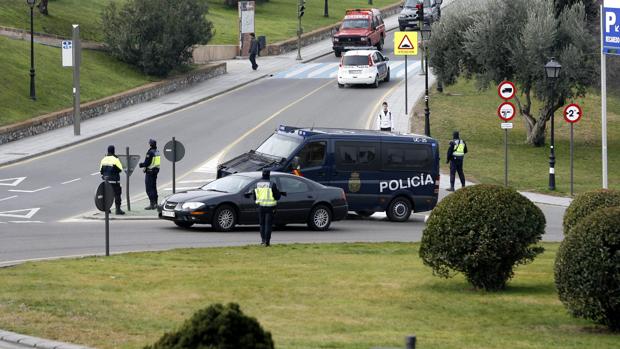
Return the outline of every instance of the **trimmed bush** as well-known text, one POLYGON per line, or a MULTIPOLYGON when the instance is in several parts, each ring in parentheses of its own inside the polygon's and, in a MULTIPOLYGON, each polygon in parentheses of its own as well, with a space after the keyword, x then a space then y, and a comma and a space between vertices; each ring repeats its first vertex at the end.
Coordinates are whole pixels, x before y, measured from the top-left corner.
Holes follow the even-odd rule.
POLYGON ((557 254, 555 264, 555 283, 561 301, 573 316, 592 320, 597 323, 604 325, 615 331, 620 331, 620 207, 601 209, 585 218, 572 228, 571 232, 562 243, 557 254))
POLYGON ((577 195, 565 212, 563 220, 563 229, 565 236, 569 234, 572 227, 574 227, 581 220, 600 208, 620 206, 620 191, 614 190, 601 189, 587 192, 577 195))
POLYGON ((461 189, 441 201, 432 212, 423 233, 420 251, 424 264, 431 267, 436 275, 447 278, 460 271, 474 287, 491 291, 504 289, 508 280, 513 276, 513 269, 516 265, 528 263, 545 250, 536 244, 540 241, 545 229, 545 218, 541 210, 526 198, 514 190, 494 185, 476 185, 461 189))
POLYGON ((224 349, 240 348, 249 349, 273 349, 274 345, 271 334, 263 329, 255 318, 249 317, 243 314, 238 304, 231 303, 225 306, 221 304, 214 304, 195 313, 177 332, 167 333, 157 342, 151 346, 146 346, 145 349, 193 349, 197 348, 224 349))
POLYGON ((115 2, 111 2, 104 10, 102 17, 104 40, 111 53, 120 60, 138 67, 146 74, 161 76, 165 76, 174 69, 191 61, 193 44, 206 44, 212 37, 212 23, 207 20, 205 16, 208 10, 207 2, 203 0, 129 0, 118 7, 115 2))

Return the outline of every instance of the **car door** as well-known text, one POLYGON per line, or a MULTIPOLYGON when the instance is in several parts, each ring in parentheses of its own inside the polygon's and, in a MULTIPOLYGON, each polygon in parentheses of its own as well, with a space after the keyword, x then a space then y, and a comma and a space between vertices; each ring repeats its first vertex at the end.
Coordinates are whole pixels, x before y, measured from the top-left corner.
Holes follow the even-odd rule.
POLYGON ((254 180, 253 182, 240 192, 238 204, 239 210, 239 224, 258 224, 258 207, 255 202, 253 195, 251 195, 256 187, 258 180, 254 180))
POLYGON ((275 219, 277 224, 296 223, 301 223, 306 222, 310 210, 314 201, 314 194, 311 187, 305 180, 297 178, 293 176, 278 176, 278 189, 287 195, 282 195, 277 205, 277 211, 275 219))
POLYGON ((329 181, 329 172, 326 166, 327 146, 327 140, 318 140, 306 143, 295 156, 296 163, 297 161, 299 173, 304 177, 323 184, 327 184, 329 181))
POLYGON ((388 66, 387 68, 387 63, 384 57, 380 52, 376 52, 373 56, 373 58, 377 67, 380 79, 384 79, 386 77, 388 66))

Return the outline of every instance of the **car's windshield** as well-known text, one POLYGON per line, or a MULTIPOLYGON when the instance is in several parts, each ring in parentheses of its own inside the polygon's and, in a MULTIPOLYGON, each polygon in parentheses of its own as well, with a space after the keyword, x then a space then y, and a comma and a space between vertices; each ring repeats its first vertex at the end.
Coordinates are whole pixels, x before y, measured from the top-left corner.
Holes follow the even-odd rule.
POLYGON ((345 19, 342 24, 341 28, 344 29, 357 29, 362 28, 364 29, 369 27, 369 23, 368 19, 345 19))
POLYGON ((291 154, 301 143, 302 139, 298 137, 281 135, 282 134, 275 133, 263 143, 259 147, 255 152, 273 156, 279 158, 288 158, 291 154))
POLYGON ((200 188, 203 190, 230 193, 237 193, 251 183, 253 179, 249 177, 238 175, 232 175, 215 180, 200 188))
POLYGON ((369 59, 367 55, 348 55, 343 58, 343 65, 346 66, 361 66, 368 65, 369 63, 369 59))

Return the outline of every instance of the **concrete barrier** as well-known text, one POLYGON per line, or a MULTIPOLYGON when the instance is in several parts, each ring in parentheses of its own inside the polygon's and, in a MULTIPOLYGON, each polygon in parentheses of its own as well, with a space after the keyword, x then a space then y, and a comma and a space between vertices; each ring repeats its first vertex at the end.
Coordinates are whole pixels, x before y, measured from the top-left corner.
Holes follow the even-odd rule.
POLYGON ((194 63, 200 64, 204 64, 208 62, 215 61, 233 59, 238 55, 239 51, 238 45, 196 45, 193 49, 193 59, 194 63))

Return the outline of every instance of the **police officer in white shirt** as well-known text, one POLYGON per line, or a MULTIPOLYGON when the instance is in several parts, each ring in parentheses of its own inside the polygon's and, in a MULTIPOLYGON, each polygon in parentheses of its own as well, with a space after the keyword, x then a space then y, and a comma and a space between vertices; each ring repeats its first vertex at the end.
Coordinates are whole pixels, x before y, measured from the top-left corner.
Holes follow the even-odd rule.
POLYGON ((383 108, 379 114, 377 118, 377 128, 381 130, 382 131, 386 131, 391 132, 394 127, 392 115, 391 111, 388 108, 388 103, 384 101, 382 105, 383 105, 383 108))

